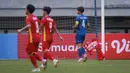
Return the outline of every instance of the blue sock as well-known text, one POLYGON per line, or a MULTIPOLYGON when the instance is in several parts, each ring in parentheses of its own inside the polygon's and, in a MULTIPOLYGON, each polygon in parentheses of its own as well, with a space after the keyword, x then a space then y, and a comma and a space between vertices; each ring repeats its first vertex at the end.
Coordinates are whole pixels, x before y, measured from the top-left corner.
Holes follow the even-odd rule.
POLYGON ((78 50, 78 54, 79 58, 82 58, 82 48, 79 48, 78 50))
POLYGON ((82 54, 86 54, 86 52, 84 48, 82 46, 82 54))

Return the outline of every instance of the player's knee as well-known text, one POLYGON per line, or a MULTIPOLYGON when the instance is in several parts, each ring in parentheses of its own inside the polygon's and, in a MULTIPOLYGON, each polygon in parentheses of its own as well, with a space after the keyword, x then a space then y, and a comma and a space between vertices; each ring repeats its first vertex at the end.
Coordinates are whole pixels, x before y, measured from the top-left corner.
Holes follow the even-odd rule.
POLYGON ((30 53, 26 53, 29 55, 27 56, 32 56, 34 54, 30 53))
POLYGON ((36 55, 38 53, 36 52, 27 52, 27 53, 29 56, 36 55))
POLYGON ((78 48, 82 48, 83 47, 82 43, 78 43, 78 48))
POLYGON ((48 52, 48 49, 45 49, 43 52, 46 53, 44 52, 48 52))
POLYGON ((32 53, 27 51, 25 52, 29 55, 32 53))

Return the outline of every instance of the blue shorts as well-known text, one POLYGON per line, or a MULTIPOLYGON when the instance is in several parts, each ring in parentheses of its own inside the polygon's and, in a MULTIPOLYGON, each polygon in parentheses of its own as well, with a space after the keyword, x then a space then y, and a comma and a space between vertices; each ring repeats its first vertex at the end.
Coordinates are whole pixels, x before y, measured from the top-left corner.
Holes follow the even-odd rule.
POLYGON ((76 34, 76 44, 81 43, 83 43, 85 39, 85 35, 80 35, 76 34))

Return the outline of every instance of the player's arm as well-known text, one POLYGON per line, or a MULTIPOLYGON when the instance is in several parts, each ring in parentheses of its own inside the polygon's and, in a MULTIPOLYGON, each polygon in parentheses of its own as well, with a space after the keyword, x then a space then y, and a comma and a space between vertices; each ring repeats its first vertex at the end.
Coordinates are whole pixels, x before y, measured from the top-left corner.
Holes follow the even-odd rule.
POLYGON ((39 31, 42 31, 43 25, 41 22, 39 26, 39 31))
POLYGON ((41 29, 45 26, 43 25, 46 24, 46 19, 44 18, 42 18, 40 22, 39 29, 41 31, 43 30, 41 29))
POLYGON ((53 27, 54 33, 55 31, 58 36, 59 36, 60 40, 64 41, 62 40, 64 40, 59 33, 58 28, 57 30, 56 26, 53 27))
POLYGON ((31 27, 31 22, 28 17, 27 19, 26 17, 26 23, 27 25, 22 28, 17 30, 18 33, 20 33, 25 30, 31 27))
POLYGON ((77 29, 79 24, 79 21, 76 21, 74 26, 72 27, 75 29, 77 29))
POLYGON ((87 28, 90 28, 90 23, 88 22, 87 24, 87 28))
POLYGON ((77 28, 78 28, 79 23, 79 19, 80 18, 76 17, 76 21, 74 26, 73 27, 73 32, 75 33, 77 28))
POLYGON ((39 32, 43 30, 42 29, 43 25, 42 26, 41 20, 38 19, 38 23, 39 27, 38 25, 39 29, 39 32))
POLYGON ((31 24, 28 24, 22 28, 17 30, 18 33, 21 33, 22 31, 27 29, 31 27, 31 24))
POLYGON ((40 24, 39 27, 39 31, 42 31, 43 26, 44 26, 42 22, 38 23, 40 24))
POLYGON ((87 25, 87 30, 90 31, 90 28, 91 26, 89 22, 85 25, 87 25))

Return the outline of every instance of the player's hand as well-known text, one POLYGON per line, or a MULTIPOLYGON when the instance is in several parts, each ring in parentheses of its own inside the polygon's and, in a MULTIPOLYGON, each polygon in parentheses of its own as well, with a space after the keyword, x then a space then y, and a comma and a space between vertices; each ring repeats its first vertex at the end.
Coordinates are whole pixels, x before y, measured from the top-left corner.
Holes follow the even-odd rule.
POLYGON ((73 27, 73 33, 77 32, 76 31, 75 27, 73 25, 72 29, 73 27))
POLYGON ((20 32, 23 30, 19 29, 17 31, 18 33, 22 33, 20 32))
POLYGON ((75 31, 77 30, 73 30, 73 33, 77 32, 75 31))
POLYGON ((60 39, 62 42, 64 40, 61 36, 60 39))
POLYGON ((89 28, 86 29, 89 31, 91 31, 91 29, 89 28))
POLYGON ((87 26, 87 30, 90 31, 91 31, 90 27, 91 27, 89 23, 87 26))

